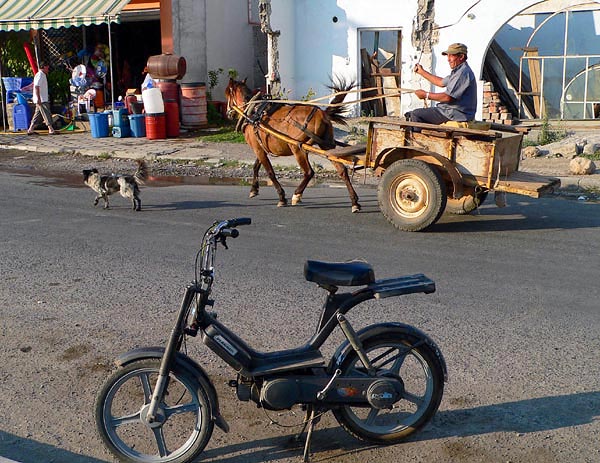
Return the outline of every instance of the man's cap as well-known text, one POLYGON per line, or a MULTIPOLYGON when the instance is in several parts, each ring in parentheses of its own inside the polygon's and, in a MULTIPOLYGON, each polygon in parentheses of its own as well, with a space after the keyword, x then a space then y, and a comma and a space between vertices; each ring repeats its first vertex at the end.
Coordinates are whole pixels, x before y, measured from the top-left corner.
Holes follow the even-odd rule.
POLYGON ((442 56, 443 55, 467 54, 467 46, 461 43, 454 43, 449 46, 447 50, 442 52, 442 56))

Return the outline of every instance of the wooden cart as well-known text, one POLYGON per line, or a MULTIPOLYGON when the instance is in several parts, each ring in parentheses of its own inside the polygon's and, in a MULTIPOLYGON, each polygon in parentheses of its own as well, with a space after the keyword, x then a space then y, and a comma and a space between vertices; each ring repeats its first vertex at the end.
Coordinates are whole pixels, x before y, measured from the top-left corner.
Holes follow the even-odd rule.
POLYGON ((380 208, 385 217, 398 229, 408 231, 424 230, 436 223, 444 211, 457 214, 466 214, 476 209, 486 198, 490 191, 521 194, 536 198, 551 191, 560 185, 559 179, 518 171, 523 137, 523 132, 509 126, 487 125, 485 130, 408 122, 388 117, 368 118, 369 124, 367 143, 324 151, 311 147, 307 149, 326 157, 359 168, 372 169, 381 179, 378 188, 378 199, 380 208))

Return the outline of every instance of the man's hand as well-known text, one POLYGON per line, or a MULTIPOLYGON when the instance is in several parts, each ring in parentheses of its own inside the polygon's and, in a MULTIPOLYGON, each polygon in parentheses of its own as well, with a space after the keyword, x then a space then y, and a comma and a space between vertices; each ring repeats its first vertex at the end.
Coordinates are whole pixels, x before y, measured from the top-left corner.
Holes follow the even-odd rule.
POLYGON ((415 95, 420 99, 424 99, 427 98, 428 92, 425 91, 421 89, 419 89, 415 91, 415 95))
POLYGON ((413 72, 419 75, 420 75, 423 70, 424 70, 421 64, 417 63, 414 67, 413 72))

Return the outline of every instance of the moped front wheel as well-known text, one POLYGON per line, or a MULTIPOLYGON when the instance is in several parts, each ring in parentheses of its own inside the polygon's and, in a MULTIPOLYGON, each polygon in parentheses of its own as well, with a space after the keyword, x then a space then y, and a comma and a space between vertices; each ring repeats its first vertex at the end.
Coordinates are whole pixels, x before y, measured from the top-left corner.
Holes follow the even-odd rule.
MULTIPOLYGON (((333 410, 336 419, 345 430, 360 440, 381 444, 393 444, 401 441, 427 423, 437 411, 443 394, 444 374, 440 360, 429 346, 418 338, 405 333, 389 332, 364 340, 363 345, 368 357, 377 371, 376 377, 399 379, 403 385, 403 392, 400 399, 390 408, 381 409, 367 406, 343 406, 333 410)), ((358 357, 355 351, 351 350, 341 363, 342 376, 368 376, 366 369, 358 357)))
POLYGON ((95 418, 97 429, 105 445, 121 461, 135 463, 182 463, 191 461, 201 453, 211 437, 214 425, 210 417, 211 406, 208 395, 203 385, 189 372, 177 367, 170 373, 165 395, 158 407, 154 420, 148 419, 148 410, 160 365, 160 359, 145 359, 132 362, 116 371, 106 382, 97 397, 95 408, 95 418))

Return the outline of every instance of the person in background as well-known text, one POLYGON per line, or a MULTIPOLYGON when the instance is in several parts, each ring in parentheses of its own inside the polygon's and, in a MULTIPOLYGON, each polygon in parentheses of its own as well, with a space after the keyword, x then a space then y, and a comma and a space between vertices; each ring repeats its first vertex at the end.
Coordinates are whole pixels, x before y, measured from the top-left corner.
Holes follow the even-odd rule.
POLYGON ((26 134, 30 135, 35 134, 34 129, 38 123, 40 123, 42 119, 47 126, 49 131, 49 134, 54 135, 57 133, 52 126, 52 118, 50 108, 48 88, 47 74, 49 71, 49 64, 41 61, 39 69, 34 78, 33 85, 33 101, 35 105, 35 111, 28 130, 26 134))
POLYGON ((436 76, 424 70, 420 63, 415 66, 414 72, 423 77, 437 87, 444 87, 446 91, 438 93, 429 92, 419 89, 414 92, 418 98, 437 102, 436 106, 417 109, 406 113, 405 116, 408 121, 435 124, 441 124, 450 120, 462 122, 472 121, 475 117, 477 102, 477 89, 475 76, 467 63, 467 46, 461 43, 453 43, 441 54, 446 56, 451 69, 451 74, 444 78, 436 76))

